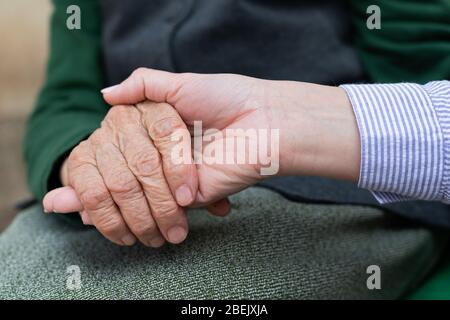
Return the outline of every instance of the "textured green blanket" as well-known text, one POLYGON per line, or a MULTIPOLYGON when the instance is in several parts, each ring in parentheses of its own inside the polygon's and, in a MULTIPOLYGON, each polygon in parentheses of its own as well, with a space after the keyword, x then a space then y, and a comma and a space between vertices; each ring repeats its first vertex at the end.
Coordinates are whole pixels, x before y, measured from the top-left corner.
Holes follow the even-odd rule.
POLYGON ((417 285, 434 264, 446 240, 438 234, 390 216, 377 209, 359 206, 315 205, 291 202, 268 190, 257 188, 251 188, 231 198, 234 204, 233 214, 224 219, 211 216, 201 210, 193 210, 190 214, 191 233, 186 242, 181 246, 166 245, 160 249, 150 249, 139 245, 129 248, 122 248, 109 243, 94 229, 71 223, 54 215, 44 215, 38 206, 29 209, 19 215, 13 223, 0 237, 0 298, 12 299, 25 298, 39 299, 60 298, 102 299, 119 298, 123 299, 208 298, 357 298, 398 298, 417 285), (366 283, 369 274, 365 272, 369 265, 378 265, 381 269, 381 290, 368 290, 366 283))

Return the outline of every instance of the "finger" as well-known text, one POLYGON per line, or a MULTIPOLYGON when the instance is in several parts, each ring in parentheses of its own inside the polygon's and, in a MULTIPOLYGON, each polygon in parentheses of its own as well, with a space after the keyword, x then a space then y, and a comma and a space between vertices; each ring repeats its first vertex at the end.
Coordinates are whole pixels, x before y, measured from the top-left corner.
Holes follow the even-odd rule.
POLYGON ((228 198, 226 198, 218 201, 209 205, 206 207, 208 211, 214 215, 221 216, 225 216, 229 213, 231 209, 231 205, 228 198))
POLYGON ((76 194, 75 190, 71 187, 68 186, 55 189, 47 193, 43 200, 44 211, 46 212, 67 213, 80 212, 80 216, 82 220, 85 225, 92 225, 92 221, 90 220, 89 216, 85 210, 83 210, 83 207, 76 194))
POLYGON ((130 169, 141 184, 150 207, 153 217, 165 239, 172 243, 180 243, 186 238, 188 230, 187 218, 183 209, 176 202, 167 183, 164 175, 159 152, 153 144, 143 126, 129 125, 131 123, 140 123, 141 119, 141 115, 137 109, 124 106, 116 106, 110 111, 121 113, 119 118, 122 122, 117 125, 120 129, 118 133, 118 143, 120 151, 124 156, 130 169))
POLYGON ((69 157, 68 169, 69 173, 69 183, 75 190, 84 208, 88 214, 91 220, 98 230, 101 233, 108 239, 113 242, 120 245, 133 245, 136 239, 126 225, 108 190, 104 184, 103 179, 92 161, 93 157, 88 142, 84 142, 73 151, 69 157), (89 152, 89 156, 85 155, 89 152))
POLYGON ((75 191, 72 187, 67 186, 52 190, 46 194, 43 200, 43 206, 45 212, 69 213, 78 212, 84 209, 75 191))
MULTIPOLYGON (((117 147, 112 144, 108 143, 96 146, 96 159, 99 171, 102 176, 106 186, 111 194, 113 199, 119 208, 123 218, 132 232, 144 245, 154 247, 161 247, 165 242, 151 214, 150 209, 140 184, 129 168, 125 160, 117 147)), ((94 136, 91 142, 95 145, 96 138, 94 136)))
POLYGON ((111 105, 130 104, 134 104, 148 100, 159 102, 165 102, 171 103, 182 82, 182 75, 163 71, 144 68, 139 68, 133 72, 130 76, 120 84, 115 86, 103 89, 102 92, 105 100, 111 105))
POLYGON ((187 206, 194 202, 198 187, 197 170, 192 158, 191 145, 191 137, 186 125, 173 107, 166 103, 161 103, 145 102, 137 105, 142 114, 142 120, 154 144, 161 155, 163 166, 163 171, 169 186, 179 205, 182 206, 187 206))
POLYGON ((93 224, 90 218, 88 213, 84 210, 80 212, 80 216, 82 220, 83 224, 88 225, 93 225, 93 224))

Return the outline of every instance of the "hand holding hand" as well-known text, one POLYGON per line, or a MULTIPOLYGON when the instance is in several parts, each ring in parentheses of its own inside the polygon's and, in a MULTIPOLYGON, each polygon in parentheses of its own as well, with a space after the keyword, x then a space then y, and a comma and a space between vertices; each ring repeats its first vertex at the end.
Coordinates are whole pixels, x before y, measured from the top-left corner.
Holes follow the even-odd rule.
MULTIPOLYGON (((237 138, 252 147, 244 149, 244 159, 251 159, 250 153, 271 147, 270 161, 275 162, 277 175, 312 175, 357 181, 359 173, 359 138, 355 119, 345 92, 340 88, 288 81, 271 81, 230 74, 205 75, 201 74, 178 74, 148 69, 138 69, 122 84, 102 90, 105 100, 112 105, 122 105, 111 109, 134 109, 133 104, 144 114, 153 115, 144 118, 143 125, 148 129, 150 140, 161 154, 163 170, 169 187, 163 189, 167 199, 168 189, 176 196, 177 189, 170 183, 172 176, 166 173, 166 162, 173 165, 174 131, 169 129, 184 128, 183 149, 188 148, 196 161, 199 151, 202 159, 223 152, 226 159, 232 159, 232 163, 216 161, 196 162, 196 178, 195 183, 188 184, 193 197, 188 201, 179 201, 178 205, 209 206, 210 210, 220 215, 228 212, 229 206, 226 197, 247 187, 264 178, 261 173, 264 166, 274 164, 261 161, 259 156, 256 161, 235 162, 243 151, 228 147, 226 141, 237 138), (279 130, 275 141, 261 141, 247 132, 261 129, 269 132, 279 130), (166 126, 164 143, 158 142, 158 137, 151 133, 156 118, 166 126), (195 125, 199 121, 205 132, 201 132, 200 152, 196 146, 195 125), (169 106, 173 106, 170 116, 160 116, 158 106, 169 106), (186 127, 194 137, 194 144, 190 145, 186 127), (155 101, 161 104, 155 104, 147 101, 155 101)), ((52 197, 51 191, 48 196, 55 204, 62 199, 68 204, 77 202, 77 194, 68 199, 60 195, 52 197)), ((166 239, 170 239, 167 229, 161 224, 161 232, 166 239)), ((152 195, 148 191, 147 200, 152 211, 157 211, 152 208, 152 195)), ((192 171, 192 163, 182 162, 181 167, 188 165, 192 171)), ((160 181, 152 187, 158 189, 160 181)))
MULTIPOLYGON (((188 126, 193 125, 194 121, 201 121, 204 128, 213 128, 223 131, 227 129, 265 129, 271 132, 279 129, 279 159, 273 156, 271 160, 279 160, 279 167, 278 175, 310 175, 357 181, 359 176, 360 146, 359 134, 353 110, 343 88, 291 81, 277 81, 265 80, 233 74, 213 74, 175 73, 143 68, 139 68, 120 84, 103 90, 104 99, 111 105, 132 104, 147 100, 168 103, 174 107, 188 126)), ((254 166, 235 166, 228 168, 234 170, 243 169, 238 173, 241 178, 249 177, 241 181, 234 176, 229 183, 210 193, 199 185, 199 193, 207 199, 225 196, 233 191, 251 184, 261 178, 258 174, 262 166, 268 164, 258 163, 254 166)), ((206 173, 207 166, 199 168, 199 180, 206 173)), ((259 144, 257 148, 267 147, 259 144)))

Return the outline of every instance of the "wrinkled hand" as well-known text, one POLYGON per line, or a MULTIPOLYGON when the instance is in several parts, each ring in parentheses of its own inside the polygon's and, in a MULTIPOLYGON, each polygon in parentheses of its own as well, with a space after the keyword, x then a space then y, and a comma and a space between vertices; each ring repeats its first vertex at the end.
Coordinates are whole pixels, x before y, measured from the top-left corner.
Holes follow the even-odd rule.
POLYGON ((169 139, 174 130, 189 137, 189 131, 175 110, 167 104, 145 103, 136 107, 128 106, 118 106, 111 108, 101 125, 89 138, 75 147, 63 166, 61 177, 63 184, 70 187, 60 188, 48 193, 44 199, 44 206, 48 211, 63 212, 80 211, 83 219, 86 223, 92 223, 106 238, 120 245, 132 245, 138 239, 147 246, 158 247, 162 245, 165 239, 173 243, 178 243, 184 240, 187 234, 188 226, 183 206, 188 205, 194 201, 197 191, 197 173, 194 165, 190 163, 175 165, 171 162, 170 152, 176 143, 187 143, 183 148, 190 151, 190 139, 181 139, 177 142, 169 139))
POLYGON ((203 160, 211 150, 224 150, 223 160, 227 157, 236 160, 231 163, 209 163, 205 161, 197 164, 199 184, 195 205, 200 206, 222 199, 251 185, 262 179, 261 172, 262 164, 258 161, 252 163, 248 161, 250 154, 240 155, 238 150, 226 148, 226 140, 237 139, 247 140, 247 144, 257 146, 254 150, 248 149, 244 152, 258 152, 259 142, 249 135, 245 135, 245 131, 249 129, 253 130, 264 129, 270 131, 274 121, 280 121, 268 106, 266 98, 266 88, 271 82, 233 74, 219 75, 189 74, 177 74, 148 69, 138 69, 126 80, 118 86, 103 90, 105 100, 112 105, 124 103, 136 103, 147 100, 168 103, 174 107, 191 130, 191 134, 195 121, 201 121, 204 136, 208 136, 208 130, 216 130, 220 133, 210 139, 203 139, 203 160), (229 129, 242 129, 241 137, 229 135, 229 129), (242 155, 247 161, 240 163, 235 159, 242 155))
MULTIPOLYGON (((190 147, 195 160, 198 187, 190 206, 209 206, 215 214, 222 215, 230 209, 226 197, 243 189, 263 179, 263 168, 273 167, 269 174, 288 175, 313 175, 339 179, 353 180, 357 179, 359 170, 359 141, 357 128, 352 109, 344 90, 340 88, 288 81, 272 81, 231 74, 196 74, 188 73, 178 74, 143 68, 137 70, 127 79, 119 85, 102 90, 105 100, 113 106, 129 104, 128 108, 133 109, 133 105, 141 103, 138 108, 143 111, 153 109, 155 105, 144 101, 152 101, 172 106, 178 116, 185 124, 193 137, 194 142, 190 147), (250 154, 244 154, 244 162, 235 161, 242 156, 241 151, 228 146, 226 141, 231 140, 243 140, 249 146, 253 145, 253 151, 270 150, 269 163, 262 161, 258 154, 256 162, 248 161, 250 154), (265 142, 246 134, 249 130, 266 130, 266 134, 278 129, 279 137, 272 142, 271 136, 267 135, 270 146, 265 142), (222 159, 234 159, 233 163, 226 163, 204 161, 197 163, 197 157, 199 152, 204 160, 218 151, 224 153, 222 159), (195 124, 199 120, 203 128, 200 152, 196 145, 195 124), (229 135, 229 129, 234 131, 229 135)), ((54 203, 64 200, 67 205, 71 202, 59 195, 53 198, 54 203)), ((245 148, 244 153, 252 151, 251 147, 245 148)), ((77 201, 77 195, 72 195, 73 202, 77 201)), ((150 127, 144 120, 144 125, 150 127)))

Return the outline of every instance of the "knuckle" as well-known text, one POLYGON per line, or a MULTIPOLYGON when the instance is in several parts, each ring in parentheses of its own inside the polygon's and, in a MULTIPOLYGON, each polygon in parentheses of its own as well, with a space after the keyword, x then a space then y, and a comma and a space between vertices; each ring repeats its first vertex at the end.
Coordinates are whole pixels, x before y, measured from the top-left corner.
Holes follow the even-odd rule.
POLYGON ((111 178, 109 185, 109 190, 113 193, 117 194, 130 195, 138 194, 141 191, 138 183, 135 179, 130 173, 122 171, 116 171, 111 178))
POLYGON ((94 131, 89 138, 89 140, 94 146, 97 145, 101 145, 106 139, 105 140, 105 135, 102 129, 100 128, 94 131))
POLYGON ((152 211, 155 218, 159 219, 164 218, 164 219, 173 217, 174 216, 178 213, 178 206, 171 202, 167 201, 168 202, 161 203, 156 206, 152 211))
POLYGON ((147 74, 148 69, 144 67, 140 67, 136 69, 132 72, 132 76, 139 76, 137 77, 144 76, 146 74, 147 74))
POLYGON ((83 141, 75 147, 71 152, 69 155, 68 160, 68 161, 78 163, 76 162, 81 162, 85 158, 87 153, 86 151, 88 146, 88 142, 87 141, 83 141))
POLYGON ((136 236, 141 237, 145 237, 153 235, 157 230, 156 226, 151 220, 147 219, 144 219, 146 220, 139 221, 139 223, 134 224, 132 229, 136 236))
MULTIPOLYGON (((102 128, 104 127, 115 133, 123 132, 125 136, 128 136, 129 129, 134 128, 140 125, 141 120, 141 116, 139 112, 135 107, 128 105, 116 105, 110 109, 102 124, 102 128)), ((109 135, 106 136, 109 137, 109 135)))
POLYGON ((79 150, 77 145, 77 147, 74 148, 69 155, 68 158, 69 163, 74 164, 74 163, 78 163, 81 159, 81 155, 79 150))
POLYGON ((111 215, 102 215, 97 219, 96 223, 96 227, 104 233, 108 235, 112 235, 120 232, 124 225, 122 221, 119 217, 111 215))
POLYGON ((134 160, 134 164, 135 170, 137 175, 141 177, 146 177, 155 175, 161 167, 161 160, 158 153, 155 151, 146 152, 142 151, 135 155, 134 160))
POLYGON ((176 183, 180 181, 185 181, 186 177, 190 177, 191 171, 189 164, 181 163, 173 163, 170 159, 164 162, 164 173, 168 182, 176 183))
POLYGON ((90 188, 80 194, 80 199, 85 208, 89 210, 105 208, 110 200, 110 196, 109 192, 105 189, 101 188, 102 189, 96 188, 90 188))
POLYGON ((121 117, 129 112, 128 107, 124 105, 117 105, 110 108, 110 109, 107 114, 106 118, 108 119, 115 120, 120 119, 121 117))
POLYGON ((154 140, 160 140, 170 138, 172 134, 175 134, 179 130, 184 130, 184 125, 178 118, 174 117, 167 117, 158 120, 151 126, 150 130, 150 134, 154 140))

